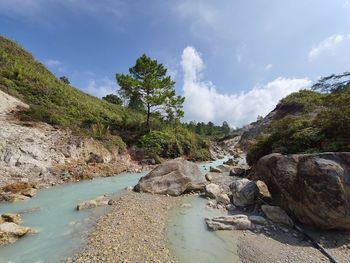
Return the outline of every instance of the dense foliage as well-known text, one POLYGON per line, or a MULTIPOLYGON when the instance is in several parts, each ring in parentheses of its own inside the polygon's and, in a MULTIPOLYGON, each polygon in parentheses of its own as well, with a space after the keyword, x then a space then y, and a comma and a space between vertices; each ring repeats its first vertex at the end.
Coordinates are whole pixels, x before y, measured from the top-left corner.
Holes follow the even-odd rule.
MULTIPOLYGON (((103 141, 108 148, 118 147, 121 152, 128 146, 136 144, 146 147, 146 155, 168 157, 179 156, 183 154, 195 159, 208 159, 208 143, 203 141, 199 136, 187 130, 178 123, 174 129, 174 124, 166 121, 155 114, 150 126, 151 134, 145 124, 147 116, 144 108, 130 107, 123 107, 119 97, 115 95, 108 95, 102 100, 87 94, 69 85, 68 77, 58 79, 39 62, 34 59, 32 55, 10 40, 0 36, 0 89, 22 100, 30 105, 30 110, 22 112, 21 119, 42 121, 65 128, 69 128, 77 134, 84 136, 91 136, 96 139, 103 141), (172 138, 163 142, 161 146, 166 150, 156 150, 160 142, 152 140, 155 133, 163 138, 172 138)), ((140 101, 136 98, 130 98, 130 103, 137 105, 140 101)))
POLYGON ((162 65, 144 54, 139 58, 137 60, 135 66, 129 68, 129 74, 116 74, 116 78, 120 88, 119 92, 124 99, 128 100, 129 107, 134 108, 141 108, 143 106, 147 114, 146 124, 147 128, 150 128, 150 118, 152 112, 162 115, 165 115, 169 121, 180 119, 183 115, 182 106, 185 98, 176 95, 174 87, 175 83, 167 73, 167 69, 162 65))
POLYGON ((331 151, 350 151, 350 83, 345 87, 342 92, 327 93, 327 94, 309 90, 304 90, 291 94, 279 102, 283 105, 297 106, 303 109, 301 114, 290 114, 280 119, 273 120, 266 132, 258 137, 255 143, 251 145, 247 157, 248 163, 254 164, 258 159, 267 154, 277 152, 286 154, 297 153, 307 153, 331 151))

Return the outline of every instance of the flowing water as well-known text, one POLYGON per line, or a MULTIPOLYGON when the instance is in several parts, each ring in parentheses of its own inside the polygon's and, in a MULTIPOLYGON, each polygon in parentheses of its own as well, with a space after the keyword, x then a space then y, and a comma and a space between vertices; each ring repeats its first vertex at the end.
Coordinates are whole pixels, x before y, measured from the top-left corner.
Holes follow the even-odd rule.
MULTIPOLYGON (((76 212, 76 204, 84 200, 92 199, 104 194, 116 194, 126 187, 135 185, 144 173, 126 173, 113 177, 99 178, 89 181, 84 181, 79 183, 62 185, 42 190, 33 198, 26 201, 15 203, 5 203, 0 205, 0 213, 10 212, 17 213, 22 212, 23 225, 28 226, 38 231, 38 233, 21 238, 16 243, 0 247, 0 263, 7 262, 25 263, 44 262, 56 263, 71 256, 81 248, 88 230, 93 226, 97 216, 102 215, 109 207, 103 207, 95 209, 76 212)), ((185 211, 181 208, 175 209, 169 221, 169 230, 168 234, 170 247, 174 254, 183 262, 228 262, 236 262, 234 239, 217 235, 216 233, 208 232, 203 222, 204 217, 215 215, 218 211, 205 209, 205 200, 196 198, 190 201, 194 207, 185 211), (201 260, 191 261, 185 260, 200 256, 203 253, 201 260), (186 249, 182 249, 185 245, 186 249)), ((200 169, 204 172, 211 166, 221 165, 227 158, 210 163, 201 164, 200 169)))
POLYGON ((90 210, 76 211, 76 204, 84 200, 92 199, 104 194, 115 193, 131 185, 135 185, 143 174, 127 173, 113 177, 101 178, 73 184, 68 184, 41 190, 35 197, 23 202, 3 204, 0 205, 0 213, 9 212, 32 211, 34 212, 22 213, 23 225, 31 227, 38 231, 38 233, 21 238, 16 243, 0 247, 0 262, 23 262, 27 263, 36 262, 59 262, 73 254, 83 243, 83 237, 85 233, 92 225, 97 216, 102 214, 106 208, 101 208, 90 210))
MULTIPOLYGON (((214 263, 218 262, 223 263, 229 262, 234 263, 240 262, 236 246, 236 241, 231 231, 223 231, 213 232, 208 230, 204 218, 209 217, 227 215, 227 212, 222 211, 206 207, 208 200, 197 196, 195 197, 188 197, 183 200, 181 204, 186 204, 190 203, 192 207, 180 207, 173 209, 168 221, 167 234, 168 241, 171 253, 173 254, 178 262, 185 263, 191 263, 195 262, 206 263, 214 263)), ((209 166, 218 166, 228 159, 226 156, 225 158, 214 162, 210 162, 200 165, 200 169, 204 173, 209 170, 209 166)))

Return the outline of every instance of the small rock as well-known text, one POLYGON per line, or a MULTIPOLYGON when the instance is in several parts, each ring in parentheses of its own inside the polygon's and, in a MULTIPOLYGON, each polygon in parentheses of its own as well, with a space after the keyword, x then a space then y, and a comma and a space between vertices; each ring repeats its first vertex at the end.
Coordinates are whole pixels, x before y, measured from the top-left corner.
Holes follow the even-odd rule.
POLYGON ((5 213, 6 214, 2 214, 0 219, 0 223, 5 222, 7 222, 12 223, 10 222, 17 224, 21 224, 22 222, 21 216, 19 214, 5 213))
POLYGON ((228 204, 226 207, 226 208, 228 211, 232 211, 236 210, 236 206, 232 204, 228 204))
POLYGON ((220 172, 228 172, 226 173, 230 172, 231 168, 231 167, 225 164, 221 165, 220 165, 216 167, 218 169, 222 171, 220 172))
POLYGON ((209 218, 205 218, 206 222, 209 229, 214 231, 219 230, 246 230, 254 228, 252 224, 247 215, 234 215, 232 216, 224 216, 209 218))
POLYGON ((191 208, 192 206, 193 205, 189 203, 185 203, 180 206, 182 208, 191 208))
POLYGON ((264 217, 260 216, 250 216, 249 218, 252 223, 260 225, 265 225, 267 224, 267 220, 264 217))
POLYGON ((210 166, 210 172, 221 173, 222 173, 222 170, 218 168, 210 166))
POLYGON ((206 184, 205 189, 206 195, 211 198, 216 199, 218 195, 222 192, 222 190, 219 185, 212 183, 211 183, 207 185, 206 184))
POLYGON ((226 205, 230 204, 230 199, 228 195, 224 193, 222 193, 218 195, 216 199, 217 199, 217 202, 221 204, 226 205))
POLYGON ((206 180, 210 182, 211 182, 213 178, 212 177, 208 172, 205 176, 206 180))

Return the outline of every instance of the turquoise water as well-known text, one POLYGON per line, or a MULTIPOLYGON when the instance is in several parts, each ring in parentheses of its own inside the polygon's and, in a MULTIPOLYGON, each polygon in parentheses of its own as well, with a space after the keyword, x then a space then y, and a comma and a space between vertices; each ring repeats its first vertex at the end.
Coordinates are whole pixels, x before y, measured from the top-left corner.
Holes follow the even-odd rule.
MULTIPOLYGON (((170 250, 178 262, 185 263, 191 263, 195 262, 202 263, 227 263, 225 262, 236 263, 240 262, 236 246, 236 241, 231 231, 224 231, 212 232, 208 230, 204 218, 209 217, 227 215, 227 212, 222 211, 206 207, 208 200, 200 197, 189 197, 182 201, 182 203, 191 203, 192 208, 180 207, 173 209, 168 221, 167 236, 170 250)), ((204 173, 208 171, 210 166, 218 166, 228 159, 230 157, 226 157, 223 159, 205 163, 200 165, 200 169, 204 173)))
POLYGON ((21 238, 16 243, 0 247, 0 262, 17 262, 15 263, 47 262, 54 263, 70 256, 83 244, 83 238, 86 234, 86 232, 93 224, 97 216, 101 214, 108 208, 104 207, 92 210, 78 211, 75 210, 77 203, 89 199, 93 199, 100 195, 117 192, 128 186, 132 186, 136 184, 141 176, 145 174, 128 173, 120 175, 114 177, 100 178, 89 181, 84 181, 79 183, 63 185, 41 190, 35 197, 23 202, 3 204, 0 205, 0 213, 9 212, 19 212, 24 210, 41 209, 30 213, 22 213, 23 225, 36 229, 38 233, 21 238))
MULTIPOLYGON (((84 200, 93 199, 100 195, 107 194, 117 193, 128 186, 134 186, 145 173, 126 173, 113 177, 99 178, 89 181, 83 181, 79 183, 62 185, 41 190, 35 197, 23 202, 13 203, 5 203, 0 205, 0 213, 10 212, 17 213, 22 212, 23 225, 28 226, 38 231, 38 233, 29 235, 18 240, 16 243, 0 247, 0 263, 14 262, 18 263, 61 262, 66 258, 71 256, 81 248, 88 230, 92 227, 96 220, 96 217, 104 213, 109 206, 90 210, 80 211, 75 210, 77 203, 84 200)), ((208 234, 206 229, 203 225, 203 215, 199 216, 191 216, 187 219, 178 223, 176 227, 181 227, 182 222, 185 228, 189 221, 199 226, 197 230, 199 236, 204 233, 207 239, 206 243, 211 243, 220 242, 220 239, 213 233, 208 234)), ((216 166, 220 164, 229 157, 217 161, 208 163, 200 164, 200 169, 204 172, 208 171, 209 166, 216 166)), ((196 213, 201 213, 203 204, 194 201, 194 206, 196 209, 196 213)), ((174 236, 174 245, 178 242, 174 236)), ((191 256, 192 251, 187 251, 188 255, 191 256)))
POLYGON ((181 207, 173 210, 169 218, 167 230, 167 235, 171 253, 173 254, 178 262, 185 263, 191 263, 195 262, 206 263, 224 263, 228 262, 232 263, 236 263, 240 262, 236 246, 236 241, 231 231, 212 232, 207 230, 206 222, 203 220, 207 217, 218 216, 228 214, 219 210, 208 208, 206 206, 207 200, 200 197, 191 197, 184 201, 184 203, 191 203, 193 207, 189 208, 181 207))

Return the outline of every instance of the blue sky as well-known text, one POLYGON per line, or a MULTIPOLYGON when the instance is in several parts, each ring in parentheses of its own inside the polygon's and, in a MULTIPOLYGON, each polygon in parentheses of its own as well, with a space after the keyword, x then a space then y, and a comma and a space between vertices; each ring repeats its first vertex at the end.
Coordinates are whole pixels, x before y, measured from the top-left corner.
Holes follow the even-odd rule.
POLYGON ((212 121, 219 123, 227 119, 232 126, 241 126, 256 119, 257 115, 266 115, 282 97, 307 85, 321 76, 349 70, 350 44, 350 2, 345 0, 259 0, 253 1, 215 0, 176 0, 171 1, 151 0, 124 1, 120 0, 0 0, 0 33, 15 40, 28 50, 58 76, 63 75, 68 76, 73 85, 89 93, 100 97, 116 89, 115 72, 126 72, 143 52, 167 66, 171 74, 175 79, 177 92, 186 96, 185 113, 185 120, 212 121))

